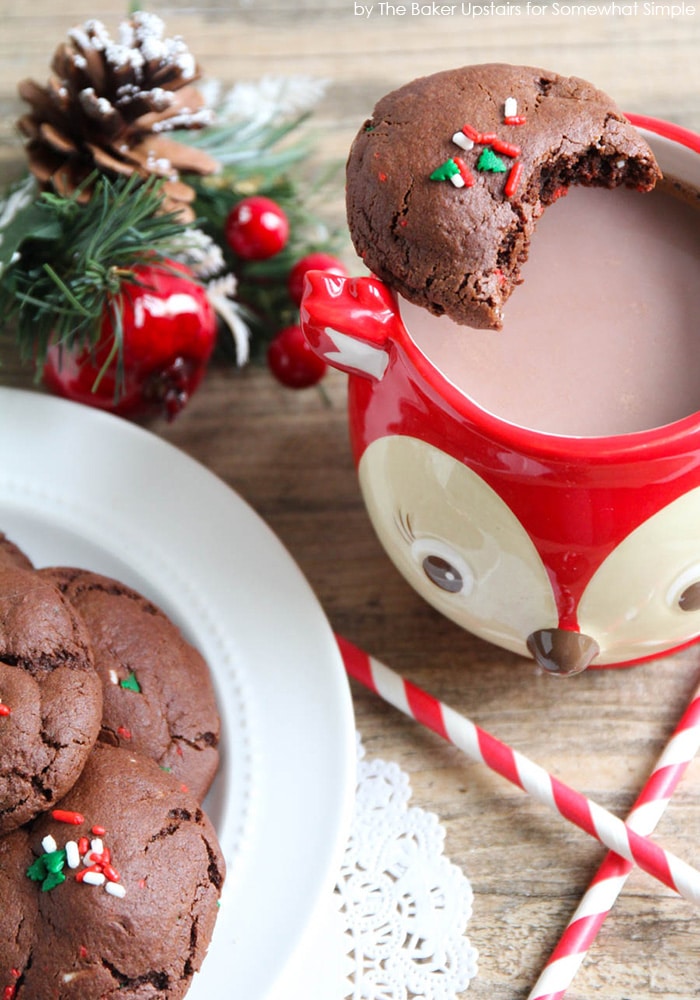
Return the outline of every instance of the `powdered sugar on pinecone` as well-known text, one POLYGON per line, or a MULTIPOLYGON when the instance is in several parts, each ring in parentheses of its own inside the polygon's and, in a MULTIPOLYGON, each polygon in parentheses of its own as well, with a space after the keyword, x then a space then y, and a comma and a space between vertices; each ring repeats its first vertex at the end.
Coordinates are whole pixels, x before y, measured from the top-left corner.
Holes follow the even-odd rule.
POLYGON ((165 208, 179 210, 185 219, 192 216, 190 205, 195 193, 180 176, 187 173, 208 174, 216 171, 220 164, 202 150, 184 145, 166 134, 176 129, 201 128, 211 124, 214 116, 193 84, 201 75, 195 60, 181 37, 165 37, 164 22, 154 14, 137 12, 119 26, 118 38, 114 40, 100 21, 91 20, 69 32, 68 39, 57 48, 51 64, 52 76, 44 87, 29 79, 19 83, 19 94, 32 108, 17 124, 26 137, 29 168, 43 186, 67 195, 84 183, 95 169, 112 177, 129 176, 135 172, 145 179, 154 175, 164 180, 165 208))

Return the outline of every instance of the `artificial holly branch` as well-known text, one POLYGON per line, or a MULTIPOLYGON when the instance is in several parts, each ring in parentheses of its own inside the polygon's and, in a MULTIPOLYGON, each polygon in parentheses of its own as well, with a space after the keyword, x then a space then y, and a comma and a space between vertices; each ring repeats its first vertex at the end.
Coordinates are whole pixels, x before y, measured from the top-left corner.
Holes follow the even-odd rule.
POLYGON ((156 402, 172 416, 184 403, 202 375, 193 376, 208 360, 212 307, 219 316, 219 344, 230 346, 238 363, 268 355, 271 369, 289 385, 309 384, 317 378, 289 378, 270 345, 297 323, 299 275, 323 253, 325 262, 343 268, 335 256, 343 242, 314 209, 314 193, 328 184, 328 175, 310 181, 307 166, 313 148, 308 135, 298 136, 320 91, 295 97, 295 81, 239 85, 220 101, 210 101, 193 86, 201 71, 181 38, 168 38, 161 18, 137 10, 121 25, 115 40, 98 20, 73 29, 54 55, 47 85, 23 80, 18 90, 30 107, 17 124, 25 139, 29 176, 0 200, 0 312, 14 331, 22 354, 55 391, 130 415, 156 402), (157 318, 190 301, 198 303, 190 336, 196 348, 167 331, 157 318), (158 371, 147 369, 157 356, 158 371))

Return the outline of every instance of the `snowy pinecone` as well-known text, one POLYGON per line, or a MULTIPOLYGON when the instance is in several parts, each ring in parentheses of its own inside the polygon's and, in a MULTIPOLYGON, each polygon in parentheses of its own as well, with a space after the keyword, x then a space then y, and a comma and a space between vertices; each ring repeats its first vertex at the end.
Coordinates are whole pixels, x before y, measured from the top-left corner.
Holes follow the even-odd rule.
POLYGON ((94 19, 69 32, 68 39, 57 48, 51 64, 52 75, 45 87, 26 79, 19 84, 19 94, 32 108, 19 120, 18 127, 25 136, 29 168, 44 188, 52 188, 62 194, 71 194, 96 170, 113 178, 137 173, 145 179, 153 175, 163 179, 164 208, 180 210, 184 220, 192 217, 193 190, 180 178, 183 173, 210 174, 219 168, 218 162, 202 151, 183 144, 166 135, 174 129, 206 127, 213 117, 193 83, 200 75, 195 60, 180 37, 164 38, 164 22, 154 14, 137 12, 120 25, 118 41, 112 39, 102 23, 94 19))

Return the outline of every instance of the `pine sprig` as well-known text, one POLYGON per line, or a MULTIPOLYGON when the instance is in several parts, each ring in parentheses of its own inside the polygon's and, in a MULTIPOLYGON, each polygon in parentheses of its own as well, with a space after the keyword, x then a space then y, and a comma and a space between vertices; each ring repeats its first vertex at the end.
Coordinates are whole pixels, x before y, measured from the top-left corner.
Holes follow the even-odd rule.
MULTIPOLYGON (((68 197, 46 192, 20 212, 11 220, 15 231, 24 229, 10 261, 0 274, 0 314, 5 322, 14 324, 22 359, 33 359, 39 371, 51 342, 71 348, 96 345, 106 307, 116 301, 123 283, 138 281, 132 272, 138 266, 164 260, 183 234, 183 223, 175 213, 162 213, 161 183, 155 180, 144 183, 134 176, 114 182, 103 176, 86 181, 94 186, 90 201, 81 201, 81 188, 68 197)), ((118 315, 115 327, 116 352, 120 352, 118 315)))

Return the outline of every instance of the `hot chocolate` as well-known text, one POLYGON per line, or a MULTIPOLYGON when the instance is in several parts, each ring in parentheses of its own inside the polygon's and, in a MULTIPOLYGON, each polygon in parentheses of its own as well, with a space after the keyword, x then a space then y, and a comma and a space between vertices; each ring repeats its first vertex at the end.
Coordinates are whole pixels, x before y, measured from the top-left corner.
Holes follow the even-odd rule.
POLYGON ((700 281, 700 193, 666 180, 646 195, 625 188, 611 191, 576 187, 543 213, 523 271, 523 281, 509 301, 500 333, 458 325, 445 316, 437 319, 420 307, 401 301, 401 315, 412 339, 444 375, 482 408, 515 424, 550 433, 585 437, 629 433, 666 424, 700 410, 700 281))

